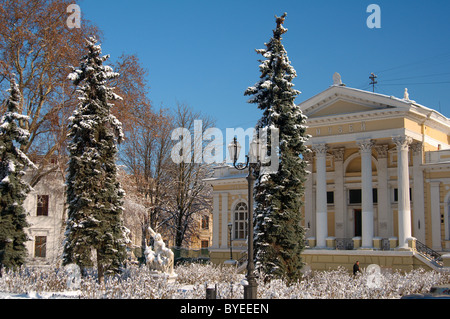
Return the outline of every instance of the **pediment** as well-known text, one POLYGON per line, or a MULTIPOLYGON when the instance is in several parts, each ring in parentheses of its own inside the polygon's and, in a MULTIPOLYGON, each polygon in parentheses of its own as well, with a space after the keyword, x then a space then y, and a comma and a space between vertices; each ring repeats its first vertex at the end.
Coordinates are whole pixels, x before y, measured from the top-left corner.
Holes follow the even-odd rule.
POLYGON ((410 103, 397 98, 387 96, 375 93, 355 89, 342 86, 333 86, 328 89, 320 93, 299 105, 303 112, 309 119, 343 115, 348 115, 360 113, 364 113, 388 109, 404 109, 410 107, 410 103))
POLYGON ((346 100, 342 99, 337 99, 332 102, 317 110, 312 114, 308 116, 309 118, 318 117, 338 115, 346 114, 357 113, 372 111, 378 109, 383 109, 384 107, 375 106, 360 104, 346 100))

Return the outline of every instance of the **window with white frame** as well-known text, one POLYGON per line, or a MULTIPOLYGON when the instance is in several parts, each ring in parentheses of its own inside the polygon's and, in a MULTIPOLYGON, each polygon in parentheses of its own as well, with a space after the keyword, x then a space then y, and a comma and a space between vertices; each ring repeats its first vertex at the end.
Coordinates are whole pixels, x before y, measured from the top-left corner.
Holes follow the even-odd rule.
POLYGON ((46 256, 47 241, 47 237, 45 236, 36 236, 35 239, 35 257, 45 258, 46 256))
POLYGON ((39 216, 48 216, 49 210, 49 195, 37 195, 37 208, 36 215, 39 216))

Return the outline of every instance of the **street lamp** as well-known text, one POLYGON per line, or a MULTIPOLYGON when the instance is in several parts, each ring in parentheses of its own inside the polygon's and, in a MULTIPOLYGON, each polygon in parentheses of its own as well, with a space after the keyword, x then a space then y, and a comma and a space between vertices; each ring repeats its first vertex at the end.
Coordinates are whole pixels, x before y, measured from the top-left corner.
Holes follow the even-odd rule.
POLYGON ((241 147, 237 141, 236 136, 228 146, 230 157, 233 161, 233 166, 240 171, 248 168, 248 174, 247 178, 248 184, 248 250, 247 273, 246 277, 247 281, 247 285, 244 286, 244 299, 257 299, 257 287, 256 278, 254 273, 255 269, 253 257, 253 190, 255 179, 253 175, 255 171, 259 169, 260 164, 259 153, 259 144, 257 139, 252 141, 250 144, 250 148, 249 155, 246 155, 246 163, 237 163, 241 147))
POLYGON ((233 226, 231 222, 228 225, 229 234, 230 242, 230 261, 233 260, 232 251, 232 226, 233 226))

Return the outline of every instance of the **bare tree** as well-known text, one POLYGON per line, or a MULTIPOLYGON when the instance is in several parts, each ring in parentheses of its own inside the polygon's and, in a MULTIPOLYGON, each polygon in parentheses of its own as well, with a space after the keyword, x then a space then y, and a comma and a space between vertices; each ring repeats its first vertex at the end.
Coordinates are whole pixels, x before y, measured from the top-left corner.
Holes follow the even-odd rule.
POLYGON ((87 35, 100 36, 99 29, 84 19, 81 28, 68 29, 66 22, 68 17, 67 8, 74 1, 64 0, 49 0, 45 1, 35 0, 16 1, 12 0, 0 0, 0 89, 6 85, 8 75, 13 73, 17 76, 19 89, 23 99, 18 111, 29 116, 29 121, 22 121, 21 126, 30 132, 30 137, 27 143, 22 146, 22 151, 32 157, 40 154, 40 164, 31 181, 32 186, 36 185, 42 177, 55 170, 58 166, 52 166, 49 171, 47 163, 55 156, 62 156, 67 134, 66 130, 68 117, 76 103, 76 97, 70 90, 74 90, 66 78, 70 70, 69 66, 77 64, 84 48, 84 40, 87 35))
POLYGON ((179 104, 173 112, 162 110, 155 114, 150 107, 145 108, 141 107, 135 114, 136 118, 126 134, 128 137, 123 146, 121 158, 127 169, 129 182, 124 185, 127 195, 132 197, 146 208, 146 213, 140 215, 142 242, 141 247, 145 250, 145 243, 148 226, 174 238, 175 246, 180 247, 191 242, 197 236, 199 220, 203 214, 208 214, 211 208, 211 198, 210 189, 203 180, 211 173, 211 166, 201 162, 190 161, 179 163, 174 162, 171 155, 175 142, 171 138, 173 130, 177 128, 184 128, 201 140, 190 139, 193 147, 196 143, 204 144, 200 137, 193 134, 195 121, 201 121, 201 135, 214 124, 208 116, 195 112, 188 106, 179 104))
POLYGON ((144 250, 146 245, 145 240, 147 236, 147 230, 149 226, 160 232, 164 232, 160 225, 164 223, 163 218, 163 214, 170 189, 170 177, 168 168, 170 164, 170 152, 172 144, 170 137, 170 133, 172 129, 172 122, 167 110, 160 110, 159 113, 155 113, 149 107, 142 108, 135 114, 137 118, 134 121, 134 125, 130 126, 126 134, 127 137, 123 146, 121 158, 129 173, 129 181, 125 186, 128 194, 134 197, 139 203, 145 207, 146 213, 141 215, 142 250, 144 250))
MULTIPOLYGON (((78 98, 67 76, 71 71, 71 66, 77 65, 84 54, 85 39, 92 36, 101 41, 102 33, 99 28, 83 17, 80 27, 70 29, 67 25, 67 18, 71 15, 67 11, 68 6, 76 1, 70 0, 0 0, 0 91, 4 91, 9 82, 10 73, 16 74, 20 92, 24 96, 18 112, 30 117, 28 121, 22 121, 21 126, 30 132, 30 138, 21 150, 39 163, 38 169, 34 171, 30 185, 34 186, 46 175, 59 169, 63 177, 66 168, 67 156, 66 148, 68 120, 78 102, 78 98), (50 163, 55 164, 55 159, 59 165, 46 165, 50 163)), ((124 98, 115 107, 114 113, 123 124, 125 131, 136 118, 136 110, 149 105, 147 84, 145 79, 147 74, 141 66, 138 57, 124 54, 112 65, 122 76, 112 80, 108 84, 116 88, 116 92, 124 98)))
MULTIPOLYGON (((193 238, 198 230, 198 223, 194 217, 203 214, 207 214, 211 209, 211 198, 210 189, 203 180, 211 175, 211 166, 200 161, 192 156, 192 160, 185 162, 177 163, 172 163, 170 168, 171 180, 171 191, 166 210, 167 216, 167 221, 174 235, 175 247, 182 247, 185 242, 189 243, 191 238, 193 238)), ((198 145, 203 145, 202 137, 205 130, 213 126, 214 124, 213 120, 207 116, 194 111, 187 106, 179 104, 175 113, 175 126, 189 130, 194 138, 191 139, 192 150, 198 145), (201 121, 201 134, 194 134, 195 124, 196 119, 201 121)))

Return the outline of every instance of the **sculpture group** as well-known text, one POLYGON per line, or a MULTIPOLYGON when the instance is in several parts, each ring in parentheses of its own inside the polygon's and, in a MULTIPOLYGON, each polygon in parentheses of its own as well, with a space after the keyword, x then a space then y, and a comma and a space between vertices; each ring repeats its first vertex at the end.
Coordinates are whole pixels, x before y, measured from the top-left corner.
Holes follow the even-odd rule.
POLYGON ((149 269, 162 273, 167 274, 170 276, 175 275, 174 270, 174 255, 171 249, 167 248, 160 234, 156 232, 149 226, 148 231, 154 242, 153 247, 147 246, 145 250, 146 264, 149 269))

